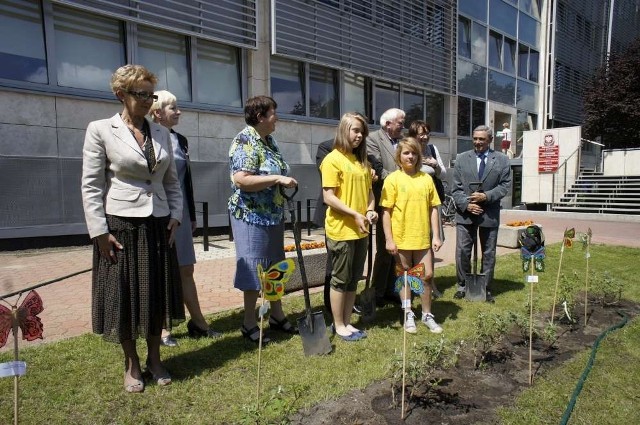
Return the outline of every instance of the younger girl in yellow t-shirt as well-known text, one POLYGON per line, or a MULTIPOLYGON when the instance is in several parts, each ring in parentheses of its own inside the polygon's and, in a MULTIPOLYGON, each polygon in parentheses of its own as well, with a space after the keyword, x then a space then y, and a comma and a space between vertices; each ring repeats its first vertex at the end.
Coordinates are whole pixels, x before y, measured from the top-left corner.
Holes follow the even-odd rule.
POLYGON ((368 129, 365 117, 356 113, 346 113, 342 117, 337 130, 332 151, 325 157, 320 166, 322 176, 323 200, 328 207, 325 222, 327 249, 331 252, 332 266, 330 297, 334 331, 345 341, 356 341, 366 337, 365 333, 351 325, 350 321, 355 300, 358 281, 362 275, 367 253, 369 226, 377 221, 378 216, 374 209, 375 202, 372 190, 372 177, 366 154, 366 140, 368 129))
MULTIPOLYGON (((396 149, 395 159, 400 168, 392 173, 385 179, 380 202, 383 208, 382 219, 386 242, 386 249, 396 260, 397 269, 408 270, 415 266, 423 264, 421 275, 422 322, 434 333, 442 333, 442 328, 435 320, 431 310, 431 289, 429 282, 432 276, 433 250, 438 251, 442 244, 437 207, 440 203, 432 178, 420 170, 422 162, 420 144, 416 139, 408 137, 401 140, 396 149), (431 244, 431 231, 435 235, 431 244)), ((416 333, 415 317, 411 307, 411 285, 404 285, 399 292, 404 314, 404 325, 407 332, 416 333)))

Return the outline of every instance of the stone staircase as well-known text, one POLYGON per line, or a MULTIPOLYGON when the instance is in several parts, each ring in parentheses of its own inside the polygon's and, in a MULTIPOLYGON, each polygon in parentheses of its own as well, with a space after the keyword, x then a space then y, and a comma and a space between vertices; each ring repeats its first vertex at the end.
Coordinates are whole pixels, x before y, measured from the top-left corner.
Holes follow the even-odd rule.
POLYGON ((640 176, 605 176, 600 173, 592 172, 583 172, 553 207, 553 211, 618 214, 629 214, 640 215, 640 176))

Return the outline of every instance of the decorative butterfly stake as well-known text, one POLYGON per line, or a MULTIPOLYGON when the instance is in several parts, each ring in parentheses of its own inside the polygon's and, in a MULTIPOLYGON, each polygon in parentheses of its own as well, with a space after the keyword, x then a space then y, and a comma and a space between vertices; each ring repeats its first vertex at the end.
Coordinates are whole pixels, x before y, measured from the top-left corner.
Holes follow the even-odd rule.
POLYGON ((570 248, 574 245, 572 240, 575 236, 575 228, 567 229, 566 227, 563 237, 563 241, 560 252, 560 256, 557 275, 556 280, 554 294, 552 311, 551 320, 551 324, 553 325, 556 310, 555 309, 557 298, 558 287, 559 283, 562 263, 563 255, 565 247, 570 248))
POLYGON ((588 289, 589 269, 590 249, 592 234, 591 228, 588 228, 588 231, 585 233, 578 233, 578 237, 582 243, 583 250, 585 250, 586 265, 585 286, 585 295, 584 304, 585 308, 584 319, 584 325, 587 326, 588 301, 588 289))
POLYGON ((396 265, 396 269, 395 269, 397 277, 395 284, 395 292, 399 293, 407 284, 411 291, 418 295, 422 294, 424 291, 424 285, 423 278, 425 274, 425 264, 420 263, 405 271, 401 265, 396 265))
POLYGON ((270 307, 270 301, 277 301, 281 299, 284 294, 284 284, 289 280, 295 269, 295 262, 291 259, 286 259, 271 265, 266 271, 259 263, 257 266, 258 278, 261 285, 261 304, 259 309, 260 325, 260 330, 258 356, 257 377, 256 400, 256 409, 259 409, 260 381, 261 356, 263 333, 262 331, 264 318, 270 307))
POLYGON ((0 304, 0 348, 6 344, 10 330, 12 331, 14 342, 14 361, 0 364, 0 377, 14 376, 14 424, 18 425, 18 377, 26 373, 26 363, 18 360, 18 327, 22 330, 23 340, 32 341, 38 338, 42 339, 43 327, 41 320, 37 315, 44 310, 41 298, 35 290, 31 290, 27 296, 18 308, 17 305, 18 299, 14 305, 2 300, 10 306, 12 310, 0 304))

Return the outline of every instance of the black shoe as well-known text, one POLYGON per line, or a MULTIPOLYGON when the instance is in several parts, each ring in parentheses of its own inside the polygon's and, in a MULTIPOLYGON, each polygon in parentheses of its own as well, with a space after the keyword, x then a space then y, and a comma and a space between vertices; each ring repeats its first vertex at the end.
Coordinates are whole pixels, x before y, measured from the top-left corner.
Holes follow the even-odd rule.
POLYGON ((457 299, 461 299, 465 298, 465 291, 461 290, 459 290, 454 294, 454 298, 457 299))
POLYGON ((494 304, 495 303, 495 299, 490 292, 487 291, 486 294, 486 302, 494 304))
POLYGON ((217 338, 223 335, 221 334, 223 333, 215 331, 210 328, 206 329, 202 329, 197 326, 192 320, 188 320, 187 327, 188 333, 191 338, 199 338, 204 337, 217 338))
POLYGON ((352 311, 353 313, 358 315, 362 315, 362 307, 360 305, 354 304, 352 311))

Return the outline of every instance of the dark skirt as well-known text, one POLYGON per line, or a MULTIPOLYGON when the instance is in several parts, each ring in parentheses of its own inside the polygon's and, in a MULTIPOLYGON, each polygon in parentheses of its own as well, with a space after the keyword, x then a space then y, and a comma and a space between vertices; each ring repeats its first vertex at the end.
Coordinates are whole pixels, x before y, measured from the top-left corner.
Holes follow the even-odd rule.
POLYGON ((104 340, 117 343, 128 340, 160 335, 162 328, 169 328, 185 319, 181 283, 175 245, 169 249, 167 227, 170 217, 122 217, 107 215, 107 222, 110 233, 123 245, 123 250, 117 252, 117 261, 115 265, 100 255, 97 242, 94 241, 92 286, 92 324, 94 333, 103 335, 104 340))

